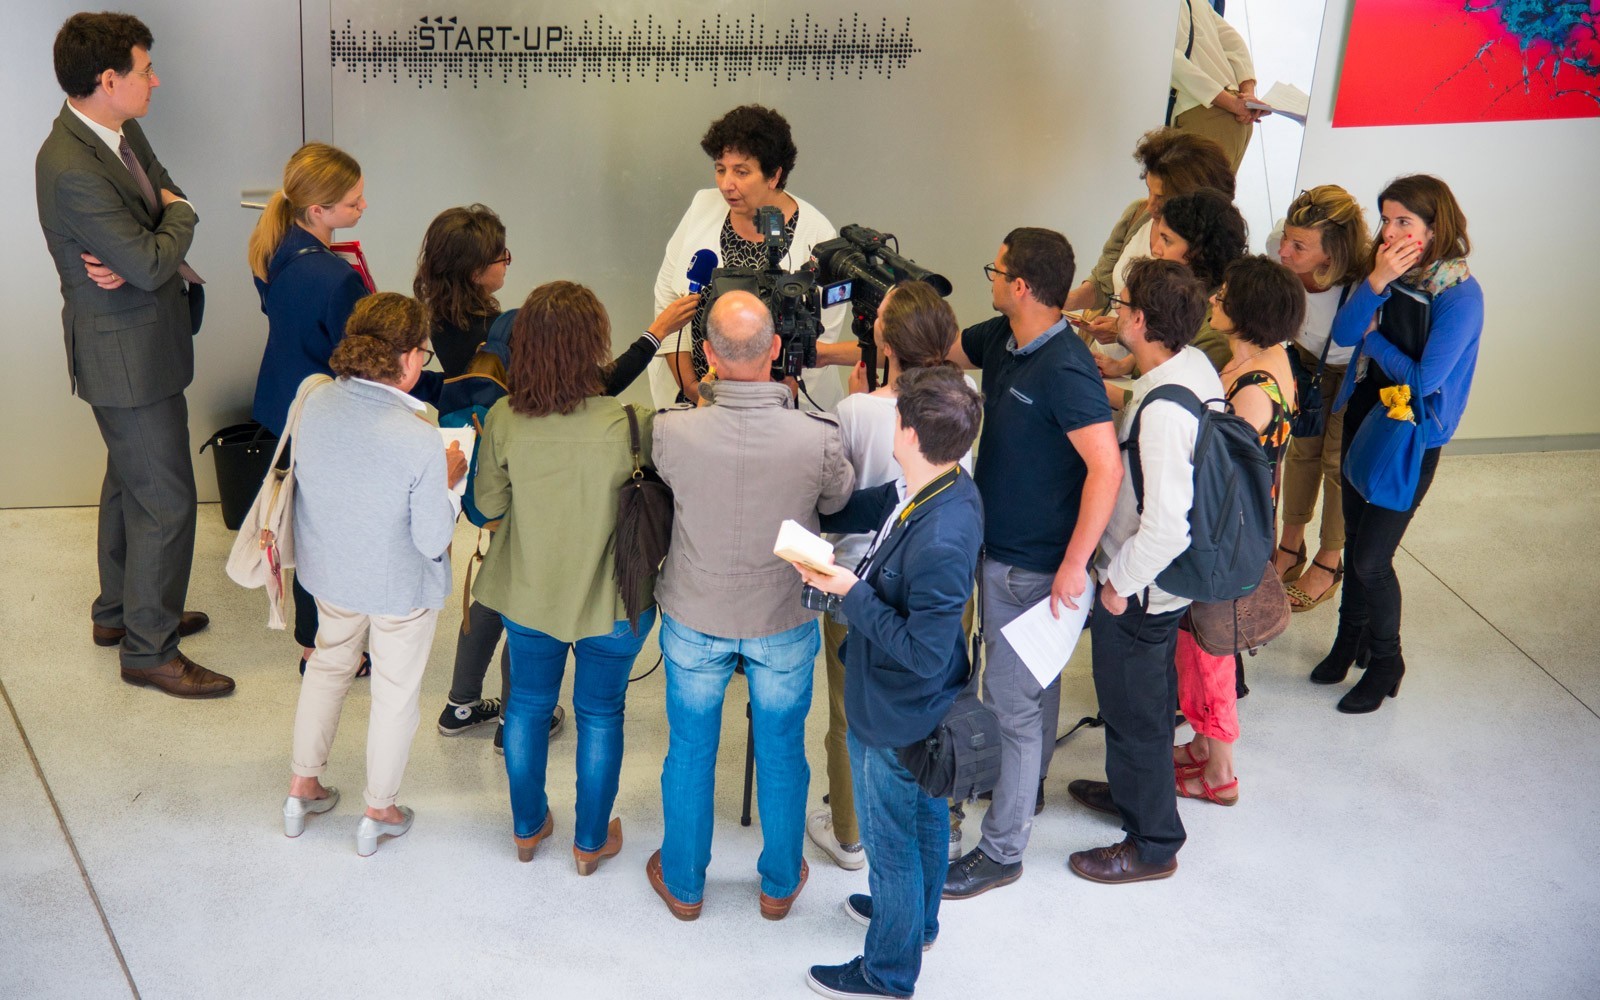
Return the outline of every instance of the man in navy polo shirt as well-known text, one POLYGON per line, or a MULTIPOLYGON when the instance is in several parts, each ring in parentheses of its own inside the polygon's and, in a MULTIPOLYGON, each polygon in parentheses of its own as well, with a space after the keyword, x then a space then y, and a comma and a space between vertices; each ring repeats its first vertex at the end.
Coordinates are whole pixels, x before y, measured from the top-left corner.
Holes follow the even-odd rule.
POLYGON ((1000 719, 1003 742, 1000 780, 982 825, 981 843, 951 865, 943 891, 944 899, 964 899, 1018 880, 1034 816, 1042 807, 1042 785, 1055 744, 1059 711, 1059 678, 1043 689, 1000 633, 1003 626, 1046 597, 1053 612, 1076 605, 1086 590, 1088 566, 1109 519, 1122 476, 1122 465, 1102 378, 1086 345, 1068 327, 1061 310, 1074 278, 1074 256, 1068 241, 1059 232, 1021 227, 1007 235, 992 264, 985 267, 998 317, 965 330, 950 357, 962 366, 982 369, 985 411, 975 477, 985 510, 982 616, 986 639, 981 698, 1000 719))

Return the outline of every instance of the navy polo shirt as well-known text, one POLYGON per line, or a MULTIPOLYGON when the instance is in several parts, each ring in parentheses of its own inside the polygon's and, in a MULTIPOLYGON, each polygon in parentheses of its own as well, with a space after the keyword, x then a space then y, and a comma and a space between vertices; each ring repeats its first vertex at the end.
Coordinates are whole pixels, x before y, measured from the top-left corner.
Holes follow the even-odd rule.
POLYGON ((1008 318, 1000 316, 962 331, 962 352, 982 370, 985 413, 974 478, 984 502, 986 556, 1031 571, 1052 574, 1058 569, 1076 525, 1087 466, 1065 435, 1071 431, 1113 419, 1102 378, 1088 348, 1062 321, 1021 349, 1017 349, 1008 318))

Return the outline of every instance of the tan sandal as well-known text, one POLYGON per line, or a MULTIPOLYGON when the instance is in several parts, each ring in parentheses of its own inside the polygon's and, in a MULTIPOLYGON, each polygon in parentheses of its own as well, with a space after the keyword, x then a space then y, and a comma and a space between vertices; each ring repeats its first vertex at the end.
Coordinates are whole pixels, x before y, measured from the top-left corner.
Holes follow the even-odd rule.
POLYGON ((1292 612, 1297 613, 1314 609, 1334 596, 1338 590, 1344 574, 1342 562, 1335 569, 1313 560, 1311 564, 1332 573, 1332 580, 1328 587, 1318 596, 1313 598, 1295 584, 1286 585, 1285 590, 1292 612))
POLYGON ((1303 540, 1298 549, 1292 550, 1280 544, 1277 550, 1296 556, 1295 561, 1283 571, 1280 578, 1283 583, 1287 584, 1297 579, 1302 575, 1307 559, 1307 546, 1303 540))

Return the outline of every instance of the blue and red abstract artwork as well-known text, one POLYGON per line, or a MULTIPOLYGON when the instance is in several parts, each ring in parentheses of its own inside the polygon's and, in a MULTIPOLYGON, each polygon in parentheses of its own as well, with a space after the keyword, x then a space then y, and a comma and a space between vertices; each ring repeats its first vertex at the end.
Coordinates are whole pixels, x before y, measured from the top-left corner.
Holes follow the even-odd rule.
POLYGON ((1355 0, 1334 111, 1333 126, 1344 127, 1600 117, 1600 0, 1355 0))

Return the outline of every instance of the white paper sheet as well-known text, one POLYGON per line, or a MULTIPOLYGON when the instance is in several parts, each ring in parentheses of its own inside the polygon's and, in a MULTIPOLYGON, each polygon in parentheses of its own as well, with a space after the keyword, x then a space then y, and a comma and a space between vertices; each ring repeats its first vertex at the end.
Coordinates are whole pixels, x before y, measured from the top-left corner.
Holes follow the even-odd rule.
MULTIPOLYGON (((452 442, 458 443, 462 453, 470 462, 476 438, 476 430, 470 426, 464 427, 438 427, 446 450, 452 442)), ((458 484, 452 489, 457 496, 464 496, 468 478, 464 475, 458 484)))
POLYGON ((1096 596, 1096 585, 1091 574, 1084 592, 1077 600, 1079 607, 1075 610, 1062 605, 1060 619, 1052 616, 1048 597, 1020 615, 1001 629, 1001 633, 1043 688, 1049 686, 1060 673, 1070 658, 1087 620, 1087 616, 1096 596))

